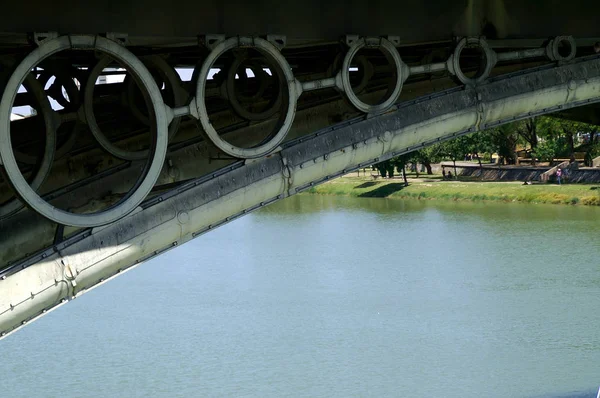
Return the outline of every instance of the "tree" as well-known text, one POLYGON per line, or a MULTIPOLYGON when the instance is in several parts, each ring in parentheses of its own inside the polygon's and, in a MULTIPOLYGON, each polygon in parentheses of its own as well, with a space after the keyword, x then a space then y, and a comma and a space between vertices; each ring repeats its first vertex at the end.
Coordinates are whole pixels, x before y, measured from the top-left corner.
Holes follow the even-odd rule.
POLYGON ((409 186, 408 181, 406 175, 406 165, 411 159, 413 155, 413 153, 409 153, 407 154, 401 155, 394 158, 391 161, 396 167, 399 173, 401 173, 403 177, 404 183, 405 186, 409 186))
POLYGON ((515 156, 516 146, 519 140, 519 135, 516 133, 512 124, 507 124, 500 126, 488 130, 484 133, 490 134, 490 142, 494 152, 498 153, 500 158, 499 161, 500 164, 515 164, 515 156))
POLYGON ((513 124, 515 127, 517 134, 523 138, 530 146, 531 151, 535 150, 538 144, 537 126, 540 118, 536 117, 533 117, 513 124))
POLYGON ((416 163, 420 163, 424 165, 427 171, 428 176, 429 175, 433 174, 431 164, 440 162, 442 159, 442 155, 441 150, 442 146, 439 144, 434 144, 411 153, 411 160, 416 163))
POLYGON ((456 138, 449 140, 441 144, 440 152, 446 157, 449 158, 453 161, 454 175, 456 178, 456 159, 464 159, 464 156, 468 153, 469 143, 470 139, 465 136, 461 136, 456 138))
POLYGON ((389 160, 386 160, 375 165, 375 167, 379 172, 382 178, 385 178, 387 175, 388 167, 387 162, 388 164, 389 160))
POLYGON ((478 161, 479 166, 482 173, 483 168, 480 155, 483 153, 490 152, 488 153, 494 152, 494 147, 491 135, 485 131, 480 131, 467 135, 465 138, 465 143, 467 147, 464 149, 469 153, 474 154, 478 161))

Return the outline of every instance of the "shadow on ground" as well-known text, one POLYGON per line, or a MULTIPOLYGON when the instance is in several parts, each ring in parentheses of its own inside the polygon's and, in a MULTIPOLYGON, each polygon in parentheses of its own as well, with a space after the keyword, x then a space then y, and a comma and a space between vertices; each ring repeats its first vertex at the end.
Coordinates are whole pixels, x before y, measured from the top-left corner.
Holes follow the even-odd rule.
POLYGON ((354 189, 358 189, 367 188, 380 184, 380 182, 377 182, 374 181, 370 182, 366 182, 359 185, 353 188, 354 189))
POLYGON ((392 194, 401 190, 405 187, 403 183, 390 183, 385 185, 384 185, 377 188, 368 192, 363 193, 358 197, 376 197, 381 198, 390 196, 392 194))

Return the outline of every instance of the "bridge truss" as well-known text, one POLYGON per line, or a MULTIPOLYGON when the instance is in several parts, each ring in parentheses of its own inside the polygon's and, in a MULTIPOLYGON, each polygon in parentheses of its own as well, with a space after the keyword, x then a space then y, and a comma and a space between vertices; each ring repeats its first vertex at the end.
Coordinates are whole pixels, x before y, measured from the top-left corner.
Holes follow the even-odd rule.
POLYGON ((398 38, 346 36, 341 42, 307 51, 301 47, 287 49, 285 36, 245 37, 203 36, 197 48, 158 49, 127 47, 127 35, 62 35, 49 33, 32 35, 33 47, 12 49, 0 62, 3 91, 0 103, 0 161, 4 175, 0 197, 0 338, 144 261, 249 212, 343 174, 449 138, 524 118, 594 103, 600 100, 600 59, 594 55, 576 58, 577 44, 571 36, 552 37, 535 47, 498 51, 483 37, 464 37, 449 47, 409 49, 405 58, 398 38), (17 106, 34 108, 32 117, 10 120, 17 106), (97 81, 117 74, 124 77, 120 83, 103 85, 97 81), (183 81, 176 68, 194 69, 190 81, 183 81))

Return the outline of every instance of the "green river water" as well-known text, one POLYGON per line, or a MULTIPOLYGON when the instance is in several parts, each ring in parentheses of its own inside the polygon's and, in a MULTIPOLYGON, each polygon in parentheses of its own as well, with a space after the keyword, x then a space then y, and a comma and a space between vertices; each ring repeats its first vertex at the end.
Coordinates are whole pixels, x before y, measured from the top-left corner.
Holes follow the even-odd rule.
POLYGON ((411 397, 595 397, 600 383, 600 208, 482 203, 427 202, 300 195, 230 223, 145 264, 83 296, 0 342, 0 397, 411 397))

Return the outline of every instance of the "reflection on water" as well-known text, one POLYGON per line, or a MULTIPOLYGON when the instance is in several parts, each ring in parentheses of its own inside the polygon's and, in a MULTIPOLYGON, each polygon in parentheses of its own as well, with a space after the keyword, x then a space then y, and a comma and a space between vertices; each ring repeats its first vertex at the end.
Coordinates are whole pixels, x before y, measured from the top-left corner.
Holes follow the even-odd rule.
POLYGON ((160 257, 82 297, 0 343, 1 397, 151 396, 170 397, 224 396, 293 397, 594 397, 600 382, 600 282, 598 228, 600 209, 580 207, 361 199, 306 195, 290 198, 232 223, 160 257))

